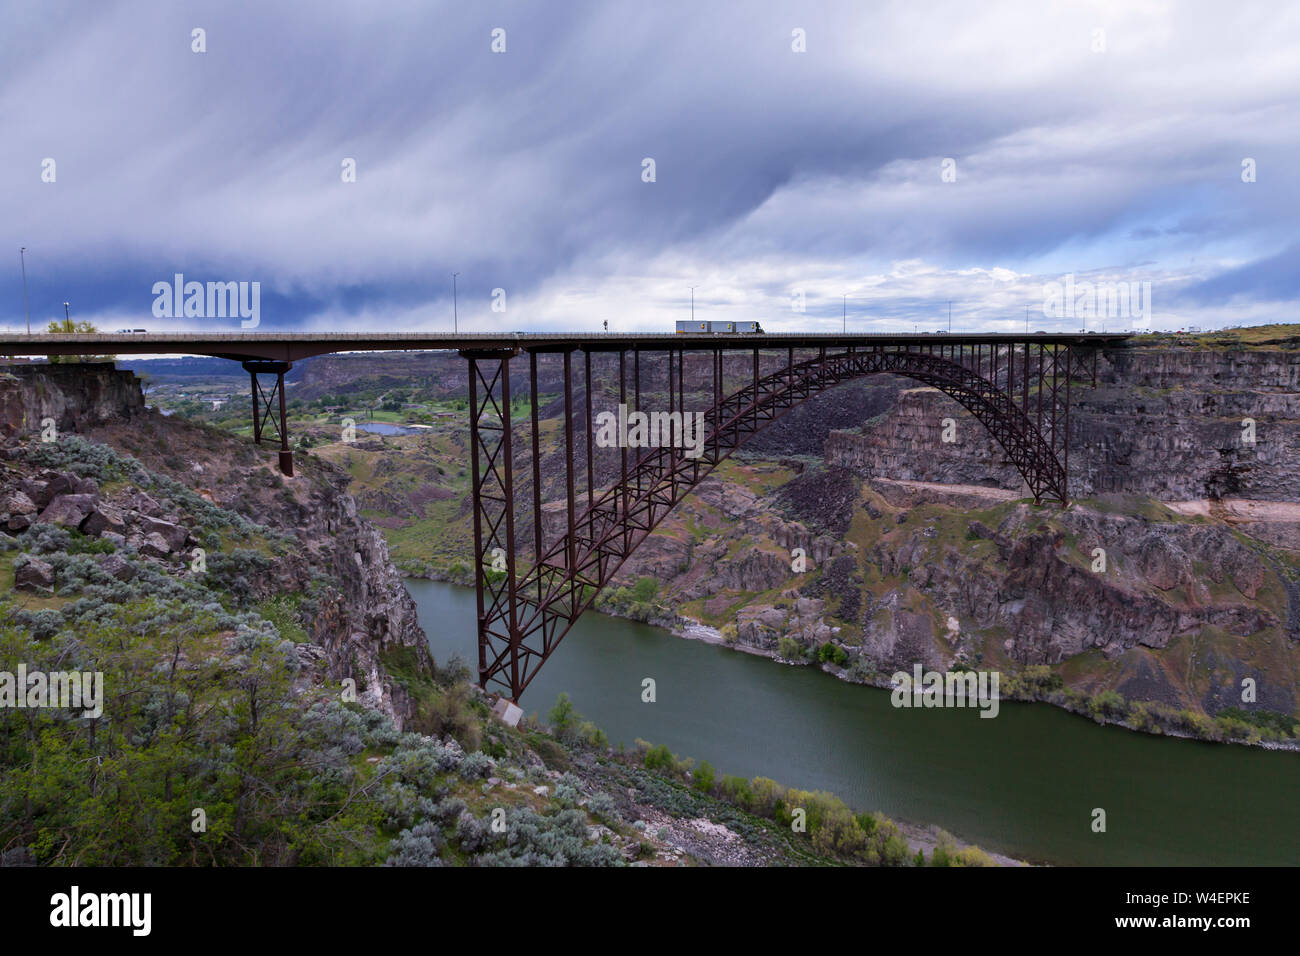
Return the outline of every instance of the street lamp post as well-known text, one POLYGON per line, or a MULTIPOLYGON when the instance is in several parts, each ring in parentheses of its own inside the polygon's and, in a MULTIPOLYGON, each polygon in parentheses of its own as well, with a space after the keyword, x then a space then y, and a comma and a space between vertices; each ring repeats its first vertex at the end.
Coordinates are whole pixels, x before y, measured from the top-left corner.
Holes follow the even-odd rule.
POLYGON ((65 309, 65 322, 70 325, 69 302, 65 301, 64 303, 65 309))
POLYGON ((694 292, 696 287, 693 286, 688 288, 690 288, 691 296, 691 321, 694 322, 694 292))
POLYGON ((952 330, 951 321, 951 300, 948 300, 948 331, 950 334, 952 330))
POLYGON ((842 333, 846 332, 846 306, 847 296, 845 293, 842 298, 842 333))
POLYGON ((27 334, 31 335, 30 320, 30 313, 28 303, 27 285, 25 275, 25 247, 20 247, 20 261, 22 269, 24 304, 27 328, 27 334))
POLYGON ((457 286, 456 279, 460 272, 455 272, 452 274, 453 282, 453 297, 454 319, 454 333, 458 333, 458 305, 457 286))

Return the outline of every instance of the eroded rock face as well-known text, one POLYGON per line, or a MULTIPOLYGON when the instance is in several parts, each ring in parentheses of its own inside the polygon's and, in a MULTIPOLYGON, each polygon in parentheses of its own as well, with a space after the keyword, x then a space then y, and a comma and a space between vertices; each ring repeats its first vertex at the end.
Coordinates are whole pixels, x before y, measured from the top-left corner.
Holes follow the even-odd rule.
POLYGON ((129 420, 144 413, 144 399, 132 373, 115 369, 112 363, 97 364, 18 364, 6 366, 6 377, 0 380, 0 436, 39 435, 42 420, 52 418, 59 432, 73 432, 111 421, 129 420))
MULTIPOLYGON (((358 515, 355 501, 346 493, 348 477, 323 465, 304 469, 290 482, 275 481, 272 464, 249 450, 245 443, 147 411, 133 375, 104 366, 29 366, 0 381, 0 440, 11 435, 4 457, 23 463, 21 439, 36 442, 41 417, 55 418, 60 434, 77 434, 134 455, 149 469, 181 482, 204 498, 294 539, 297 548, 279 556, 268 570, 249 581, 254 600, 297 592, 324 578, 319 611, 306 625, 312 644, 297 648, 303 679, 339 685, 344 678, 356 679, 361 702, 386 712, 401 727, 414 713, 415 703, 384 667, 385 652, 402 647, 417 667, 432 668, 426 638, 418 623, 415 608, 377 530, 358 515), (184 470, 173 469, 167 459, 184 461, 184 470)), ((0 519, 12 530, 22 530, 37 516, 123 547, 134 544, 142 555, 178 571, 201 521, 161 491, 151 493, 133 485, 105 497, 95 481, 70 474, 28 471, 12 478, 0 473, 0 519)), ((55 574, 47 563, 35 560, 20 568, 27 588, 52 588, 55 574)), ((118 555, 103 556, 100 568, 121 581, 133 575, 129 564, 118 555)))
MULTIPOLYGON (((1075 391, 1070 419, 1072 497, 1117 493, 1148 496, 1165 501, 1213 499, 1231 496, 1272 501, 1300 501, 1300 352, 1288 350, 1156 349, 1131 347, 1108 351, 1099 361, 1099 387, 1075 391), (1243 441, 1245 419, 1254 421, 1256 442, 1243 441)), ((934 388, 901 390, 896 404, 864 430, 832 430, 825 446, 826 461, 871 477, 994 487, 1023 492, 1022 478, 984 427, 957 403, 934 388), (944 418, 956 421, 956 441, 947 444, 941 440, 944 418)))

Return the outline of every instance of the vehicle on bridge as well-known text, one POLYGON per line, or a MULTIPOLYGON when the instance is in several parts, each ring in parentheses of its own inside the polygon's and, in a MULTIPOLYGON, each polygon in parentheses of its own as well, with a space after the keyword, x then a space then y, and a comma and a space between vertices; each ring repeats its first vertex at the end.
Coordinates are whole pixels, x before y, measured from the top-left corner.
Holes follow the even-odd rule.
POLYGON ((689 321, 677 320, 676 325, 676 334, 762 334, 763 330, 758 322, 704 321, 689 321))

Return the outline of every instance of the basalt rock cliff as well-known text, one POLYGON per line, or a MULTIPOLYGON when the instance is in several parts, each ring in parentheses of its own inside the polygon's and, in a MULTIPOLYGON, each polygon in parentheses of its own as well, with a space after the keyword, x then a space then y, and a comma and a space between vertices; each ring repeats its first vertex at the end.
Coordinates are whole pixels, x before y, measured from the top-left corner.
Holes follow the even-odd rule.
MULTIPOLYGON (((391 561, 383 536, 359 514, 343 472, 303 455, 294 479, 280 477, 272 453, 220 431, 168 417, 146 407, 134 375, 102 365, 14 365, 0 377, 0 438, 4 459, 0 479, 0 531, 14 536, 48 525, 105 544, 100 563, 130 577, 123 553, 176 577, 226 569, 232 595, 254 602, 310 593, 312 613, 292 623, 306 633, 295 649, 304 680, 339 685, 346 679, 355 680, 358 701, 391 715, 399 727, 414 714, 414 703, 385 667, 386 655, 401 650, 421 668, 433 666, 413 603, 391 561), (95 446, 105 446, 134 464, 124 477, 108 481, 92 477, 112 456, 95 446), (224 546, 225 514, 241 527, 240 551, 224 546), (48 459, 61 463, 52 468, 39 463, 48 459)), ((13 585, 34 595, 55 594, 60 586, 53 569, 38 557, 19 555, 13 585)))

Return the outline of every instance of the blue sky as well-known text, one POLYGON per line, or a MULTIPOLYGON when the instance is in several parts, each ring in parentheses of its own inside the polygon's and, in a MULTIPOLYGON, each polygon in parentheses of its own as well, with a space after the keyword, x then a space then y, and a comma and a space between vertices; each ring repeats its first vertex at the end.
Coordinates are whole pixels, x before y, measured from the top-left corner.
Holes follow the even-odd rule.
POLYGON ((693 285, 698 318, 759 319, 769 330, 838 330, 844 294, 851 329, 945 328, 951 299, 954 329, 1023 330, 1028 307, 1033 328, 1145 326, 1143 315, 1044 317, 1045 285, 1052 282, 1150 283, 1150 325, 1160 329, 1296 321, 1300 279, 1295 160, 1300 124, 1300 7, 1280 4, 604 3, 128 3, 8 2, 0 49, 0 233, 0 326, 24 324, 19 248, 24 246, 33 326, 70 311, 105 328, 236 331, 238 319, 156 319, 152 286, 182 272, 188 280, 261 283, 260 331, 451 330, 451 273, 457 270, 462 331, 663 330, 688 314, 693 285), (505 312, 491 311, 493 289, 504 289, 505 312), (343 182, 344 160, 356 160, 356 182, 343 182), (505 31, 505 53, 491 50, 496 28, 505 31), (193 52, 195 28, 205 31, 206 52, 193 52), (1254 160, 1255 182, 1243 182, 1243 160, 1254 160), (644 159, 655 161, 655 182, 643 181, 644 159))

